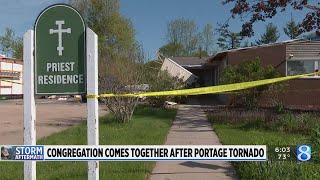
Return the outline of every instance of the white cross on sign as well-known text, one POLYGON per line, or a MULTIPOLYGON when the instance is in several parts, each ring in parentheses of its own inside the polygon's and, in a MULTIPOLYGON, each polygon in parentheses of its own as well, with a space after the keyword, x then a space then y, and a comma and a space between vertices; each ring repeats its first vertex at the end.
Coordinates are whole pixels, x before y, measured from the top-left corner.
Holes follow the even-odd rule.
POLYGON ((63 29, 62 30, 62 25, 65 23, 64 20, 58 20, 60 21, 56 21, 55 24, 58 25, 58 29, 54 30, 55 29, 50 29, 49 32, 50 34, 57 33, 58 33, 58 45, 57 49, 59 56, 62 56, 62 52, 64 49, 64 47, 62 45, 62 33, 71 33, 71 28, 63 29))

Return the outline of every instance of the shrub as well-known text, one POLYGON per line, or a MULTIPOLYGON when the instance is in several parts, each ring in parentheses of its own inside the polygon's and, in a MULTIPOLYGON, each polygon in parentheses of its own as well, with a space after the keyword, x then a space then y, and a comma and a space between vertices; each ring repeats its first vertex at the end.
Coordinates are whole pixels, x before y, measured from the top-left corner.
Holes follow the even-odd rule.
POLYGON ((277 100, 272 103, 275 111, 277 113, 284 113, 285 111, 285 106, 281 101, 277 100))
MULTIPOLYGON (((185 83, 180 79, 177 77, 173 77, 166 71, 160 71, 156 74, 151 75, 149 83, 151 92, 160 91, 166 91, 180 89, 184 87, 185 87, 185 83)), ((164 106, 166 101, 179 101, 181 97, 182 96, 156 96, 152 97, 148 97, 149 103, 155 107, 162 107, 164 106)))
POLYGON ((275 112, 278 113, 284 113, 285 111, 285 106, 281 100, 281 94, 284 93, 285 93, 285 89, 288 85, 287 82, 282 82, 278 83, 274 83, 269 85, 269 87, 266 92, 267 92, 268 97, 269 101, 268 103, 273 107, 275 112))
MULTIPOLYGON (((141 80, 144 75, 144 71, 142 69, 142 63, 126 58, 122 57, 118 57, 108 61, 107 63, 100 65, 99 82, 99 89, 100 93, 109 93, 118 94, 135 93, 136 91, 136 86, 141 84, 142 82, 141 80)), ((118 96, 116 97, 99 98, 101 101, 105 103, 107 107, 114 116, 117 121, 123 123, 129 122, 133 114, 135 108, 138 102, 138 97, 124 97, 118 96)))
MULTIPOLYGON (((259 58, 258 58, 254 60, 247 60, 243 61, 238 65, 234 66, 228 65, 224 70, 221 81, 222 84, 228 84, 244 82, 260 80, 274 78, 281 76, 272 66, 263 67, 259 58)), ((231 97, 233 105, 237 105, 246 107, 247 109, 251 109, 257 106, 259 99, 264 91, 268 90, 270 85, 261 86, 248 89, 242 90, 235 94, 231 97)))

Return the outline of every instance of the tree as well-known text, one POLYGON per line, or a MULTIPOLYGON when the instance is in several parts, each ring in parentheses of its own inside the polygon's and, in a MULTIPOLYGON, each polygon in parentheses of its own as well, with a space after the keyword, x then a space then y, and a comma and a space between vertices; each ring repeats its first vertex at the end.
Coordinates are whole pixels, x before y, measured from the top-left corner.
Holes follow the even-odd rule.
POLYGON ((193 20, 183 19, 185 18, 178 18, 180 19, 171 20, 167 25, 167 32, 166 37, 168 44, 171 44, 171 46, 176 48, 182 46, 181 53, 184 56, 189 56, 197 49, 199 41, 198 32, 198 28, 193 20))
POLYGON ((313 6, 308 6, 309 0, 267 0, 261 1, 241 0, 223 0, 222 4, 226 5, 227 4, 232 4, 232 9, 230 10, 231 14, 231 18, 235 18, 239 15, 241 19, 246 19, 243 24, 242 27, 241 35, 250 37, 254 35, 253 24, 260 21, 264 21, 273 17, 279 12, 283 12, 287 9, 302 10, 307 7, 311 11, 307 13, 301 23, 299 23, 299 29, 300 33, 305 32, 309 32, 315 30, 320 31, 320 11, 319 13, 320 8, 313 6))
MULTIPOLYGON (((210 55, 204 50, 203 49, 200 45, 197 52, 196 50, 191 56, 195 57, 199 57, 208 56, 210 55)), ((212 54, 214 53, 209 53, 212 54)))
POLYGON ((9 28, 5 28, 5 34, 2 36, 0 36, 0 45, 2 53, 3 53, 7 56, 11 55, 12 56, 18 59, 22 59, 23 55, 22 56, 23 50, 23 42, 22 38, 15 36, 15 33, 13 29, 9 28))
POLYGON ((0 37, 0 41, 1 49, 4 54, 8 56, 13 53, 13 48, 12 48, 13 46, 14 32, 11 28, 7 28, 6 27, 4 36, 2 36, 0 37))
POLYGON ((284 33, 291 39, 295 39, 298 38, 301 33, 299 30, 299 26, 294 20, 291 14, 291 18, 289 22, 288 21, 286 25, 283 29, 284 33))
POLYGON ((247 40, 243 42, 241 46, 242 47, 250 47, 258 45, 257 44, 253 42, 250 42, 247 40))
POLYGON ((271 23, 270 23, 266 25, 266 29, 264 34, 262 34, 260 40, 256 41, 256 44, 261 45, 261 44, 265 44, 274 43, 279 39, 280 35, 278 31, 276 26, 271 23))
POLYGON ((103 57, 107 56, 111 57, 120 56, 131 56, 135 52, 138 47, 138 45, 135 39, 135 31, 130 20, 126 18, 120 14, 120 9, 119 0, 69 0, 69 4, 73 6, 81 13, 85 20, 88 26, 98 35, 99 41, 99 57, 103 57))
MULTIPOLYGON (((119 0, 69 0, 69 3, 81 13, 85 20, 87 25, 98 35, 99 51, 99 93, 112 93, 116 94, 129 93, 134 93, 138 89, 134 88, 141 83, 143 79, 144 73, 142 66, 145 59, 142 46, 138 45, 135 39, 135 32, 130 20, 120 14, 119 0)), ((137 103, 138 98, 132 97, 116 97, 99 98, 104 102, 116 120, 122 123, 128 122, 131 118, 137 103)))
POLYGON ((12 56, 18 59, 23 59, 23 39, 19 37, 16 37, 14 42, 13 43, 13 52, 12 56))
POLYGON ((204 27, 202 31, 199 32, 196 23, 192 20, 182 18, 178 18, 170 21, 167 25, 166 42, 163 46, 159 48, 159 52, 164 55, 168 57, 175 56, 184 56, 207 55, 213 53, 214 37, 213 29, 212 25, 208 24, 204 27))
POLYGON ((253 42, 250 42, 247 40, 243 42, 241 47, 250 47, 258 45, 253 42))
POLYGON ((200 35, 200 41, 202 48, 201 46, 200 52, 205 54, 210 55, 208 54, 212 54, 214 42, 214 37, 213 28, 211 24, 207 24, 204 28, 201 34, 200 35), (202 51, 203 49, 203 52, 201 52, 202 51))
POLYGON ((181 44, 167 43, 169 44, 166 44, 159 48, 159 52, 162 54, 167 57, 176 56, 181 56, 185 55, 183 53, 184 46, 181 44))
POLYGON ((246 42, 245 40, 242 46, 243 47, 250 47, 250 43, 247 39, 246 42))
POLYGON ((303 38, 306 39, 310 39, 318 36, 317 35, 315 32, 311 32, 313 33, 310 33, 303 35, 303 38))
POLYGON ((234 49, 240 47, 241 41, 242 41, 242 37, 239 33, 231 32, 228 28, 228 26, 223 26, 221 24, 217 30, 219 34, 218 42, 217 43, 220 48, 224 50, 227 49, 234 49))

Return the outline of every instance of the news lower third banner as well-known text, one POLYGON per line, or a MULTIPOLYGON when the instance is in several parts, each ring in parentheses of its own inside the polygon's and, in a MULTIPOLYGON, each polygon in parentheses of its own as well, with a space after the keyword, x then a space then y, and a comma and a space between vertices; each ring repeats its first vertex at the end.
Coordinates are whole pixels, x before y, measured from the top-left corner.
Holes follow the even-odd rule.
POLYGON ((153 145, 121 146, 89 146, 85 145, 77 146, 32 146, 20 146, 14 145, 1 146, 1 161, 176 161, 199 160, 203 161, 207 160, 212 161, 267 161, 267 150, 266 145, 195 145, 191 146, 183 145, 165 145, 157 146, 153 145))

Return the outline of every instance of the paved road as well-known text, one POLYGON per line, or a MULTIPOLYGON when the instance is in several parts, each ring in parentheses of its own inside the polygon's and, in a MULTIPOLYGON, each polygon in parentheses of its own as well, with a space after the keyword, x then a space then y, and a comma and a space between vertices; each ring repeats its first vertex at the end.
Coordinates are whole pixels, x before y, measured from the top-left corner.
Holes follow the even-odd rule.
MULTIPOLYGON (((53 133, 59 132, 72 126, 78 123, 85 121, 87 116, 86 111, 86 104, 81 103, 77 102, 50 100, 37 100, 36 105, 37 115, 36 113, 37 125, 37 139, 47 136, 53 133)), ((23 105, 22 100, 8 100, 4 101, 0 101, 0 144, 7 145, 16 145, 23 144, 23 105)), ((100 116, 106 114, 105 106, 101 105, 99 112, 100 116)))
MULTIPOLYGON (((220 145, 219 139, 214 132, 203 111, 199 105, 184 105, 179 108, 176 118, 170 131, 167 138, 166 145, 220 145)), ((209 180, 232 179, 236 179, 235 172, 233 168, 229 162, 209 161, 177 161, 173 162, 169 161, 158 161, 150 177, 150 180, 204 180, 211 179, 209 180)))

